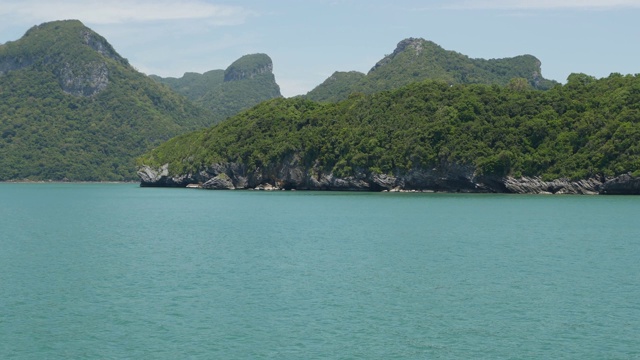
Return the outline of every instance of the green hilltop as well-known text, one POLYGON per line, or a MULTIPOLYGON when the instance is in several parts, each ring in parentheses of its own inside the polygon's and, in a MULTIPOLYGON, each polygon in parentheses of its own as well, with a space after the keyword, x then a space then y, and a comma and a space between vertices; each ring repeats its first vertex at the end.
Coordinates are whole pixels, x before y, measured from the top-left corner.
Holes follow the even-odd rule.
POLYGON ((524 78, 531 88, 545 90, 550 88, 558 83, 543 78, 541 74, 540 61, 532 55, 524 55, 511 58, 499 59, 473 59, 456 52, 446 50, 434 43, 423 39, 411 38, 400 41, 392 54, 386 56, 376 64, 366 75, 359 72, 336 72, 326 80, 308 93, 305 98, 316 101, 337 101, 346 99, 350 93, 361 92, 366 94, 395 89, 413 82, 429 79, 434 80, 440 80, 452 84, 490 84, 507 85, 513 78, 524 78))
POLYGON ((157 169, 168 163, 168 175, 198 181, 199 174, 215 173, 221 164, 231 164, 247 177, 266 182, 288 181, 282 178, 282 164, 293 164, 313 180, 328 174, 334 177, 357 179, 375 174, 403 175, 421 169, 444 169, 456 165, 469 167, 475 175, 501 178, 507 176, 540 176, 545 179, 607 177, 633 172, 640 176, 640 76, 614 74, 601 80, 582 74, 572 74, 565 85, 542 91, 513 86, 483 85, 453 85, 440 81, 427 81, 411 84, 396 90, 367 95, 356 94, 338 103, 320 103, 300 98, 278 99, 265 102, 218 125, 174 138, 141 157, 138 164, 157 169))
POLYGON ((186 73, 180 78, 163 78, 152 74, 152 78, 159 82, 167 85, 175 91, 185 96, 195 103, 211 111, 215 120, 220 121, 227 118, 266 100, 281 97, 280 89, 276 82, 272 71, 273 67, 271 58, 265 54, 250 54, 242 57, 234 62, 225 70, 212 70, 202 74, 194 73, 186 73))
POLYGON ((213 124, 210 113, 137 71, 101 36, 83 25, 79 20, 49 22, 32 28, 20 39, 0 45, 0 181, 15 180, 73 180, 94 181, 133 180, 135 176, 134 158, 176 135, 213 124))
POLYGON ((135 166, 150 170, 144 175, 151 179, 155 168, 175 180, 169 186, 183 186, 189 181, 207 181, 213 175, 237 176, 234 188, 264 183, 288 183, 287 187, 348 189, 345 182, 376 178, 378 188, 389 188, 392 178, 416 187, 415 174, 435 178, 454 168, 470 170, 472 178, 539 177, 546 180, 608 178, 628 174, 640 176, 640 76, 614 74, 599 80, 584 74, 571 74, 565 86, 542 78, 539 60, 529 55, 493 60, 472 59, 421 39, 404 39, 393 53, 383 58, 367 75, 356 72, 337 72, 305 97, 282 99, 272 72, 271 58, 264 54, 252 54, 240 58, 224 70, 213 70, 203 74, 187 73, 180 79, 149 77, 136 71, 105 39, 79 22, 74 20, 46 23, 32 28, 19 40, 0 45, 0 181, 25 180, 117 181, 136 179, 135 166))

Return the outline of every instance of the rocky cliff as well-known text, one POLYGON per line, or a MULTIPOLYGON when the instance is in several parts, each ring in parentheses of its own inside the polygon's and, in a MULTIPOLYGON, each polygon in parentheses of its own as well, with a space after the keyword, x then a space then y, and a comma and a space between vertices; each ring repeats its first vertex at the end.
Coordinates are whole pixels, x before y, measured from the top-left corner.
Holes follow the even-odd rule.
POLYGON ((225 82, 234 81, 239 81, 245 79, 252 79, 261 74, 271 74, 273 70, 272 60, 265 54, 253 54, 244 56, 233 63, 225 70, 224 79, 225 82))
POLYGON ((580 194, 584 195, 607 194, 640 194, 640 179, 627 174, 613 178, 591 178, 574 181, 567 179, 560 179, 545 181, 537 177, 503 177, 478 175, 474 166, 455 164, 444 164, 438 168, 426 169, 414 169, 406 173, 394 175, 373 173, 360 170, 355 171, 353 176, 339 177, 331 173, 324 173, 316 167, 308 168, 301 166, 299 157, 293 156, 280 164, 274 164, 250 171, 243 164, 231 163, 214 164, 205 170, 194 174, 169 175, 168 164, 156 169, 143 165, 138 172, 142 187, 184 187, 195 184, 204 189, 225 190, 237 189, 284 190, 384 191, 423 191, 477 193, 551 194, 580 194))

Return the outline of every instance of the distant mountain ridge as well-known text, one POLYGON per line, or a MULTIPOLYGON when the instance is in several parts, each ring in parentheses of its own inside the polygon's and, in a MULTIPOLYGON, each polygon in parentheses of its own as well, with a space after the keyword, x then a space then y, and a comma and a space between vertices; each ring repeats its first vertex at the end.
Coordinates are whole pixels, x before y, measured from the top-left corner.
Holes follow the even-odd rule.
POLYGON ((165 78, 155 75, 150 75, 153 79, 170 87, 175 91, 185 96, 195 103, 212 111, 215 120, 220 121, 241 111, 249 108, 265 100, 281 97, 280 89, 274 78, 272 60, 268 55, 259 53, 246 55, 233 62, 226 70, 212 70, 201 74, 190 72, 186 73, 180 78, 165 78))
POLYGON ((72 180, 95 181, 133 180, 135 176, 134 158, 176 135, 212 124, 213 120, 207 111, 194 105, 186 99, 138 72, 102 37, 76 20, 47 22, 30 28, 21 39, 0 45, 0 181, 13 180, 72 180))
POLYGON ((454 84, 490 84, 507 85, 513 78, 524 78, 531 87, 537 89, 549 89, 558 83, 543 78, 541 72, 541 62, 533 56, 525 55, 502 59, 474 59, 456 52, 446 50, 433 42, 418 38, 409 38, 399 42, 395 50, 376 63, 367 74, 354 71, 348 72, 336 72, 321 84, 306 94, 306 98, 316 101, 337 101, 345 99, 354 92, 371 93, 395 89, 416 81, 431 80, 439 80, 454 84))

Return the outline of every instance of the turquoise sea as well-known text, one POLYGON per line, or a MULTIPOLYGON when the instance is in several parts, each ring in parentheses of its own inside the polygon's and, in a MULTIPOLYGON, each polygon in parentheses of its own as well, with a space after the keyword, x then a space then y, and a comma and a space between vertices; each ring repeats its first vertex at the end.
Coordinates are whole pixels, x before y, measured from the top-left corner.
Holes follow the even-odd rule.
POLYGON ((218 191, 140 188, 135 184, 0 184, 0 359, 640 359, 640 197, 485 195, 385 193, 218 191))

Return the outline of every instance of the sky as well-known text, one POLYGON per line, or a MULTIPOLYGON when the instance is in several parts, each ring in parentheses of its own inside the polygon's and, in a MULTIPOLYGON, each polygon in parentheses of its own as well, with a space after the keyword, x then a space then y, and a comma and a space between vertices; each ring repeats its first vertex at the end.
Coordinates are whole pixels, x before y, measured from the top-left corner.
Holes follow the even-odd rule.
POLYGON ((583 73, 600 78, 615 72, 626 74, 640 74, 640 0, 296 0, 239 0, 235 1, 201 0, 3 0, 0 4, 0 43, 18 40, 31 26, 54 20, 77 19, 106 38, 122 56, 141 72, 166 77, 180 77, 186 72, 204 72, 215 69, 224 69, 245 54, 265 53, 273 59, 275 79, 285 97, 306 94, 336 71, 358 71, 366 73, 384 56, 393 52, 398 42, 409 37, 431 40, 443 47, 476 58, 501 58, 527 54, 535 55, 542 63, 542 75, 563 83, 571 73, 583 73))

